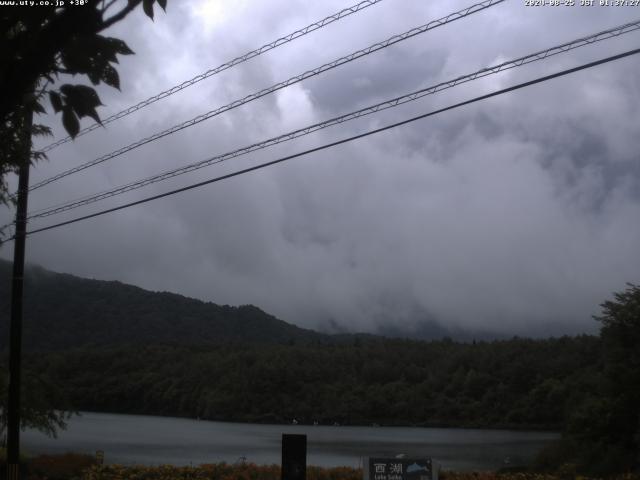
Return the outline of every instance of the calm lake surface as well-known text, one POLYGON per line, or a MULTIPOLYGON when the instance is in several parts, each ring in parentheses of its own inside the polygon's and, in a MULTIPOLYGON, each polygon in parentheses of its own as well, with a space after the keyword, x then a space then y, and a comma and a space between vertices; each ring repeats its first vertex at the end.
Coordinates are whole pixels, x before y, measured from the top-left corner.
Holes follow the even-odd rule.
POLYGON ((95 413, 84 413, 70 420, 68 429, 60 433, 58 439, 51 439, 36 431, 27 431, 22 434, 23 449, 29 453, 62 453, 71 451, 95 454, 96 450, 104 450, 106 463, 155 465, 162 464, 186 465, 219 462, 235 463, 240 457, 246 457, 247 461, 258 464, 279 464, 281 459, 281 434, 286 433, 306 434, 308 438, 308 465, 360 467, 363 456, 393 456, 402 453, 412 456, 428 456, 439 462, 442 468, 460 470, 485 470, 520 464, 531 459, 539 449, 559 435, 545 432, 523 432, 500 430, 384 427, 344 427, 293 425, 262 425, 214 422, 175 418, 95 413))

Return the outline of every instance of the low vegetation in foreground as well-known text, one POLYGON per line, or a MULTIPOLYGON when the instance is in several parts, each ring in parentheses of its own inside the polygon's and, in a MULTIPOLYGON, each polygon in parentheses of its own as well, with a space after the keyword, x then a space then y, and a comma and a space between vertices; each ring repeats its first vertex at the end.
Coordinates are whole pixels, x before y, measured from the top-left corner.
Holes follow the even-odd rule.
MULTIPOLYGON (((237 464, 215 463, 196 466, 145 466, 97 465, 94 457, 87 455, 69 453, 61 455, 43 455, 27 460, 28 471, 27 480, 280 480, 281 474, 279 465, 257 465, 249 463, 237 464)), ((555 473, 513 472, 454 472, 446 471, 440 472, 439 480, 567 480, 572 479, 587 480, 591 477, 578 477, 571 465, 566 465, 555 473)), ((325 468, 310 466, 307 470, 307 480, 363 480, 363 470, 347 467, 325 468)), ((615 480, 640 480, 640 473, 620 475, 608 478, 615 480)))

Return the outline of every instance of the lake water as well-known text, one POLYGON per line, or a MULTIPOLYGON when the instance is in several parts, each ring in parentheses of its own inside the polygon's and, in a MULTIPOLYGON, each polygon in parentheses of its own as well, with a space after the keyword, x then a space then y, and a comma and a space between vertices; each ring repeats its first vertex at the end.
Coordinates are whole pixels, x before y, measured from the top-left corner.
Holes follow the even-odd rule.
POLYGON ((539 449, 559 436, 546 432, 524 432, 500 430, 383 427, 364 427, 288 425, 265 425, 213 422, 176 418, 94 413, 84 413, 71 419, 67 430, 60 433, 58 439, 51 439, 36 431, 27 431, 22 434, 22 448, 28 453, 62 453, 70 451, 94 454, 98 450, 104 451, 106 463, 155 465, 162 464, 184 465, 220 462, 234 463, 241 457, 246 457, 247 461, 258 464, 279 464, 281 459, 281 437, 283 433, 307 434, 308 440, 308 465, 329 466, 360 466, 363 458, 369 456, 394 456, 402 453, 412 456, 428 456, 439 462, 443 468, 458 470, 488 470, 529 461, 539 449))

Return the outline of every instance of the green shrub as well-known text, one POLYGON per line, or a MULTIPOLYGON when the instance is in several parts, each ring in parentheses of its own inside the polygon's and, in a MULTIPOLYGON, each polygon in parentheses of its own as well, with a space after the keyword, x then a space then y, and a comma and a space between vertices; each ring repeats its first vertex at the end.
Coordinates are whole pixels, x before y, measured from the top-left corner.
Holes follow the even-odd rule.
POLYGON ((61 455, 42 455, 32 458, 28 463, 29 478, 34 479, 46 478, 50 480, 66 480, 81 477, 84 471, 96 464, 96 458, 89 455, 73 453, 66 453, 61 455))

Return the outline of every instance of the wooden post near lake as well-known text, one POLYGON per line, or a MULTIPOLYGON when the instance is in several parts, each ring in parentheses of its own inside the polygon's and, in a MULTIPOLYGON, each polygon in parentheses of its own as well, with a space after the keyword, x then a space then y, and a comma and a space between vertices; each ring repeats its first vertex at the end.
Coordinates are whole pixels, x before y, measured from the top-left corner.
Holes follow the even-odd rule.
POLYGON ((281 473, 281 480, 306 480, 306 463, 307 441, 306 435, 292 434, 282 434, 282 450, 281 473))

